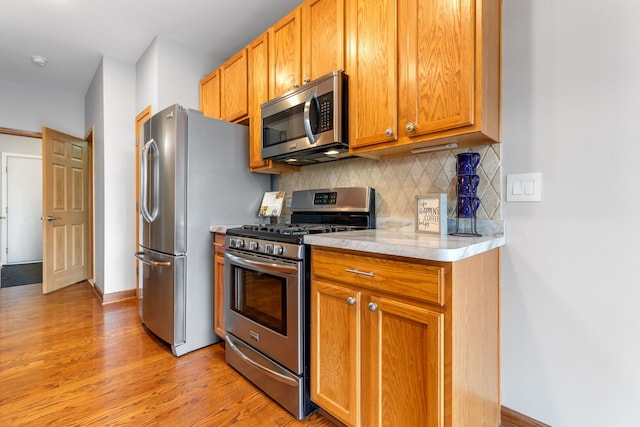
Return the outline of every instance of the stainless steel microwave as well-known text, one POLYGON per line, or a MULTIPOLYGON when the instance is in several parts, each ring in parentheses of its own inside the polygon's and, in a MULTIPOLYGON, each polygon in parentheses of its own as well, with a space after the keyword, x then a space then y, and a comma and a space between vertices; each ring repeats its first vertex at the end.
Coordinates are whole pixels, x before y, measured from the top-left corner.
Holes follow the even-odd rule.
POLYGON ((347 102, 347 75, 340 71, 335 71, 261 105, 262 129, 262 158, 303 165, 328 161, 348 157, 347 102))

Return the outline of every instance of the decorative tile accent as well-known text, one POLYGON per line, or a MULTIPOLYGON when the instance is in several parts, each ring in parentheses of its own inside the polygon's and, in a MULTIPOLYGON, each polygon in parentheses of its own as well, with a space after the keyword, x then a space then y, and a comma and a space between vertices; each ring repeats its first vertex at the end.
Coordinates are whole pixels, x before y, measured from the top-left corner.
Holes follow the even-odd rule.
MULTIPOLYGON (((279 175, 278 190, 285 192, 289 199, 293 190, 356 186, 370 186, 376 189, 376 216, 388 218, 410 218, 413 222, 415 201, 415 196, 430 193, 446 192, 448 196, 448 217, 455 218, 456 188, 456 155, 469 149, 456 149, 386 160, 376 160, 361 158, 352 158, 326 163, 301 167, 299 172, 279 175)), ((477 193, 482 201, 477 215, 478 219, 501 220, 501 144, 492 145, 473 147, 471 151, 479 152, 482 156, 477 172, 480 177, 480 182, 477 193)), ((284 214, 291 214, 286 209, 284 214)))

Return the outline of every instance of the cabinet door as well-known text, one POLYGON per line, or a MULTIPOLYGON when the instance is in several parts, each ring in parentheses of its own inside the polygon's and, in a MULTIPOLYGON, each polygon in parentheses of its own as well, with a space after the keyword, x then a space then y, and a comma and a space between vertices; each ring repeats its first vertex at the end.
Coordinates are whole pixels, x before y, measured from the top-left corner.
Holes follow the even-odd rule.
POLYGON ((223 64, 220 69, 221 99, 221 112, 223 120, 230 121, 234 121, 245 118, 248 114, 248 100, 247 49, 241 49, 238 53, 223 64))
POLYGON ((391 425, 406 426, 435 427, 444 425, 444 314, 391 298, 362 295, 362 346, 363 350, 362 371, 362 398, 363 405, 362 426, 386 426, 391 425))
POLYGON ((277 23, 269 29, 269 37, 270 97, 273 98, 300 86, 300 75, 301 49, 300 19, 301 13, 300 8, 296 8, 277 23))
POLYGON ((203 79, 200 81, 200 109, 204 115, 212 118, 221 119, 220 88, 220 77, 219 70, 215 70, 203 79))
POLYGON ((302 78, 303 84, 327 74, 335 70, 344 70, 344 59, 345 7, 344 0, 307 0, 302 7, 302 78))
POLYGON ((269 61, 269 34, 265 32, 248 45, 248 59, 249 99, 250 108, 249 117, 249 163, 251 172, 276 173, 294 172, 298 170, 298 166, 293 166, 285 163, 262 160, 261 149, 262 126, 261 119, 261 105, 269 100, 269 78, 270 74, 269 61))
POLYGON ((224 234, 216 233, 214 243, 214 323, 214 332, 223 339, 226 334, 224 319, 224 244, 225 236, 224 234))
POLYGON ((398 0, 398 35, 403 42, 399 46, 399 123, 401 135, 415 137, 436 131, 460 127, 473 124, 475 67, 474 58, 475 51, 473 26, 474 0, 398 0))
POLYGON ((359 328, 360 292, 314 279, 312 282, 311 309, 311 399, 325 410, 347 425, 360 425, 360 400, 359 396, 360 370, 360 335, 359 328))
POLYGON ((349 74, 350 142, 351 147, 356 148, 384 142, 397 140, 397 83, 396 60, 397 56, 396 39, 396 0, 353 0, 348 2, 347 49, 347 73, 349 74))
POLYGON ((248 48, 249 70, 249 83, 251 87, 250 94, 250 121, 249 125, 250 143, 250 168, 253 170, 268 167, 269 161, 263 160, 261 154, 261 138, 262 134, 261 111, 261 104, 268 101, 269 97, 268 89, 269 81, 268 52, 268 33, 264 33, 250 44, 248 48))

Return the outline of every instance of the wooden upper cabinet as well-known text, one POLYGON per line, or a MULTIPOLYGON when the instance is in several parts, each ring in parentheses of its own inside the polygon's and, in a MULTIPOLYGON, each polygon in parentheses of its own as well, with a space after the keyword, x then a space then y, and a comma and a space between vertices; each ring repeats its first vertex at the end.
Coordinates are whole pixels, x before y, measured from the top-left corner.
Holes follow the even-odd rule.
POLYGON ((247 49, 248 53, 249 109, 249 141, 250 145, 249 150, 250 154, 249 161, 250 171, 255 172, 271 173, 273 174, 297 171, 298 167, 279 162, 275 162, 271 160, 263 160, 261 154, 261 140, 262 134, 261 111, 261 105, 269 100, 269 78, 270 74, 269 59, 269 33, 265 32, 260 36, 250 43, 247 49))
POLYGON ((345 0, 307 0, 302 6, 302 80, 303 84, 336 70, 345 70, 345 0))
POLYGON ((247 49, 243 48, 220 67, 220 81, 221 89, 220 93, 221 97, 221 111, 222 119, 231 122, 243 119, 248 116, 248 108, 249 104, 248 97, 248 86, 247 49))
POLYGON ((427 2, 414 0, 399 0, 398 23, 398 31, 407 42, 399 45, 399 62, 401 69, 399 76, 399 120, 402 134, 414 137, 441 130, 473 125, 474 53, 473 15, 474 9, 473 0, 431 0, 427 2))
POLYGON ((350 4, 347 38, 347 61, 350 77, 350 142, 352 154, 376 158, 392 157, 411 154, 414 149, 454 143, 462 147, 498 142, 500 138, 500 0, 357 0, 350 4))
POLYGON ((261 152, 261 138, 262 134, 261 113, 261 104, 269 100, 269 95, 268 89, 269 83, 268 50, 268 33, 264 33, 252 42, 248 47, 248 59, 249 65, 248 69, 250 92, 249 100, 250 108, 249 134, 250 142, 250 153, 249 166, 252 171, 256 171, 264 168, 268 168, 270 161, 262 159, 261 152))
POLYGON ((221 119, 220 86, 220 74, 218 69, 212 72, 200 81, 200 109, 204 115, 212 118, 221 119))
POLYGON ((350 145, 352 149, 395 140, 397 136, 397 97, 396 44, 396 0, 352 0, 348 2, 347 43, 347 72, 349 76, 349 107, 350 145))
POLYGON ((280 95, 300 86, 301 82, 300 74, 301 52, 301 8, 297 7, 268 30, 269 36, 269 60, 270 76, 269 93, 270 99, 280 95))

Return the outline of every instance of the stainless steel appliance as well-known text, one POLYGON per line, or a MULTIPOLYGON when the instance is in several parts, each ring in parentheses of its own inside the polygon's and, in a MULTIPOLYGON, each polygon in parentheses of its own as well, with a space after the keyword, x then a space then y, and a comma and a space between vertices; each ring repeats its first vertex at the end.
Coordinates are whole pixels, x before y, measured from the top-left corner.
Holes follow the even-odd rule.
POLYGON ((255 221, 263 194, 270 189, 270 177, 250 173, 247 168, 248 150, 248 133, 246 127, 204 117, 201 112, 174 105, 156 114, 142 125, 140 135, 142 144, 140 169, 141 173, 139 231, 140 249, 135 255, 139 261, 140 316, 143 323, 160 338, 170 344, 174 355, 179 356, 218 341, 212 326, 213 308, 211 246, 210 225, 255 221))
POLYGON ((262 157, 301 165, 335 160, 348 156, 348 134, 347 119, 348 115, 347 98, 347 76, 339 71, 335 71, 303 86, 261 105, 262 127, 262 157))
POLYGON ((310 247, 302 242, 305 234, 346 231, 360 229, 375 228, 375 191, 368 187, 343 188, 293 191, 291 224, 274 224, 248 225, 227 230, 225 257, 225 295, 226 361, 300 420, 316 409, 309 399, 309 363, 310 247))

